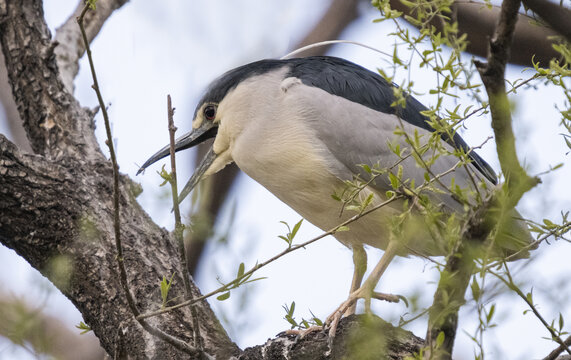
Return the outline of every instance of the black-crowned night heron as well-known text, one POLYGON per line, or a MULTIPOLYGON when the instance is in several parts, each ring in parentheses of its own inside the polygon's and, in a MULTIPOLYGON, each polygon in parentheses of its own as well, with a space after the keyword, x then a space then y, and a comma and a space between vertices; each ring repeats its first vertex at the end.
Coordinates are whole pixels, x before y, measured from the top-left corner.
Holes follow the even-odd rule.
MULTIPOLYGON (((444 187, 481 188, 475 191, 487 192, 497 183, 496 176, 488 164, 466 145, 457 133, 452 136, 442 135, 441 151, 436 157, 434 149, 424 152, 412 149, 411 142, 420 139, 417 145, 426 146, 434 130, 421 112, 427 109, 411 96, 406 96, 405 105, 394 106, 394 87, 379 75, 348 61, 333 57, 309 57, 284 60, 264 60, 248 64, 229 71, 212 83, 196 107, 191 132, 176 139, 176 151, 190 148, 210 138, 215 138, 212 146, 181 193, 181 201, 203 177, 215 173, 232 162, 306 219, 323 230, 329 230, 354 214, 341 210, 342 204, 331 195, 347 188, 345 181, 360 177, 364 182, 358 199, 366 199, 373 193, 373 205, 386 200, 386 193, 395 189, 385 172, 370 182, 371 176, 367 168, 386 169, 402 167, 402 182, 410 186, 419 185, 436 176, 439 191, 429 191, 428 196, 444 214, 465 212, 465 204, 444 187), (458 168, 458 158, 452 154, 456 148, 467 152, 472 163, 458 168), (419 165, 419 157, 425 158, 430 171, 419 165)), ((445 255, 445 246, 427 230, 415 225, 402 232, 407 241, 393 236, 391 219, 403 211, 403 200, 381 208, 349 225, 350 231, 339 232, 334 235, 340 242, 352 249, 355 269, 349 297, 332 316, 335 323, 342 314, 354 313, 356 299, 365 298, 367 305, 382 274, 395 255, 419 254, 424 256, 445 255), (365 282, 361 285, 366 266, 365 244, 384 250, 383 256, 365 282)), ((516 251, 528 244, 532 238, 514 210, 508 236, 516 241, 503 247, 516 251)), ((167 146, 147 160, 140 171, 170 153, 167 146)))

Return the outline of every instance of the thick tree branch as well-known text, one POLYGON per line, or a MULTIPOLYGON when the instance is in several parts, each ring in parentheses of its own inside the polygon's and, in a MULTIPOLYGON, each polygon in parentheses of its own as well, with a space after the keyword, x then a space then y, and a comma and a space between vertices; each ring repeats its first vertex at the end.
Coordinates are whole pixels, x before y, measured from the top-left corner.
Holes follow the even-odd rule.
MULTIPOLYGON (((120 358, 127 354, 142 357, 160 354, 169 357, 180 356, 175 349, 158 340, 148 339, 129 311, 118 281, 115 265, 112 218, 110 208, 112 168, 101 153, 93 133, 92 114, 81 107, 60 82, 47 28, 43 19, 41 1, 0 1, 0 38, 15 99, 34 150, 44 156, 22 155, 5 137, 0 137, 0 185, 2 201, 0 207, 0 239, 7 246, 14 249, 32 265, 53 281, 82 313, 108 353, 120 358), (61 265, 70 278, 59 279, 61 265)), ((139 307, 145 311, 155 308, 161 303, 158 284, 161 278, 176 272, 176 251, 167 232, 156 227, 135 201, 128 178, 120 181, 121 218, 128 280, 139 307)), ((200 318, 201 333, 206 335, 206 352, 226 357, 238 350, 223 330, 205 301, 195 305, 200 318)), ((189 313, 187 309, 152 320, 151 325, 182 338, 188 337, 189 313)), ((180 286, 170 293, 174 297, 179 294, 180 286)), ((182 284, 181 278, 175 275, 175 282, 182 284)), ((199 293, 195 286, 192 291, 199 293)))
POLYGON ((54 46, 50 40, 50 34, 43 18, 43 10, 41 1, 28 1, 30 2, 0 0, 0 40, 16 104, 33 151, 51 158, 58 158, 65 155, 80 156, 92 159, 102 159, 94 134, 93 114, 79 105, 59 80, 54 53, 54 46))
MULTIPOLYGON (((333 0, 327 10, 318 22, 294 48, 293 50, 318 42, 328 40, 336 40, 345 28, 358 17, 358 5, 361 0, 333 0)), ((299 57, 322 55, 327 52, 329 46, 308 49, 297 56, 301 56, 299 57)))
POLYGON ((322 332, 313 332, 300 339, 293 335, 288 335, 284 332, 280 334, 274 339, 269 340, 263 345, 245 349, 239 360, 278 359, 310 359, 314 360, 357 359, 399 359, 412 358, 425 344, 423 340, 404 330, 394 327, 376 316, 360 315, 353 315, 341 319, 332 348, 329 349, 328 336, 322 332), (331 355, 326 355, 331 349, 331 355))
MULTIPOLYGON (((455 1, 452 7, 454 18, 458 23, 459 34, 468 34, 468 45, 466 51, 475 55, 483 57, 487 57, 489 39, 492 35, 500 16, 500 7, 487 8, 485 4, 474 2, 467 2, 455 1)), ((531 60, 533 56, 535 61, 547 66, 552 58, 556 58, 560 56, 552 47, 553 40, 548 38, 558 34, 549 28, 531 24, 532 19, 522 14, 518 14, 518 21, 513 35, 512 52, 510 63, 527 66, 532 66, 531 60)), ((414 16, 413 12, 399 0, 391 0, 391 7, 408 15, 414 16)), ((442 31, 442 23, 435 20, 432 24, 442 31)))
POLYGON ((533 11, 534 13, 538 15, 557 32, 565 37, 568 42, 571 42, 571 11, 563 6, 546 0, 522 0, 523 4, 533 11))
MULTIPOLYGON (((113 241, 113 225, 110 200, 112 191, 109 180, 113 173, 108 161, 92 162, 65 157, 56 162, 37 156, 20 154, 10 142, 0 135, 0 195, 3 200, 0 206, 0 239, 7 246, 13 249, 47 277, 74 303, 99 338, 107 352, 121 358, 123 354, 138 354, 143 357, 161 353, 180 356, 173 348, 159 341, 153 341, 144 335, 129 309, 119 283, 113 241), (58 278, 60 265, 69 278, 58 278)), ((170 294, 174 298, 183 294, 182 278, 178 276, 176 247, 167 231, 156 227, 136 202, 130 190, 132 185, 126 178, 121 178, 121 210, 124 257, 129 283, 139 308, 145 311, 155 309, 162 303, 158 284, 161 278, 175 273, 175 285, 170 294)), ((239 350, 230 341, 205 301, 196 305, 202 334, 206 337, 206 349, 209 353, 227 356, 239 350)), ((185 309, 151 321, 154 326, 188 340, 187 329, 192 329, 189 310, 185 309)), ((195 295, 199 295, 198 289, 194 288, 195 295)))
POLYGON ((476 65, 488 94, 492 119, 492 126, 496 141, 496 148, 502 171, 505 177, 509 197, 507 206, 513 208, 517 203, 522 195, 538 183, 540 179, 530 178, 521 166, 517 157, 515 146, 515 137, 513 132, 510 108, 505 86, 505 67, 510 55, 510 48, 518 16, 518 12, 521 2, 520 0, 503 0, 500 18, 493 37, 490 41, 489 53, 487 59, 487 63, 476 61, 476 65))

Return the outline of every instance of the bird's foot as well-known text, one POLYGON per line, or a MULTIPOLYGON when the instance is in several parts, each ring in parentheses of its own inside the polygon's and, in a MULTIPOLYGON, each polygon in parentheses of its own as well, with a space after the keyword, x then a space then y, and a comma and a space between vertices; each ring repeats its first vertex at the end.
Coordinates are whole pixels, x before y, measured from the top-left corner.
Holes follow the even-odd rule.
POLYGON ((350 295, 326 320, 323 326, 314 325, 309 327, 306 329, 292 329, 285 332, 288 335, 296 335, 296 342, 313 333, 323 331, 323 332, 328 331, 328 354, 330 354, 333 348, 333 343, 338 325, 342 317, 351 315, 355 313, 355 305, 357 301, 362 298, 365 299, 365 309, 366 313, 371 313, 370 306, 371 299, 377 299, 395 303, 400 301, 400 297, 396 295, 375 292, 370 290, 365 287, 361 287, 352 293, 350 295))
POLYGON ((365 300, 365 313, 371 313, 370 307, 371 299, 374 298, 380 300, 397 303, 400 299, 397 295, 387 294, 371 291, 365 287, 361 287, 349 295, 349 297, 326 319, 325 328, 329 330, 328 333, 330 341, 335 337, 337 327, 341 318, 355 313, 355 305, 357 301, 362 298, 365 300))

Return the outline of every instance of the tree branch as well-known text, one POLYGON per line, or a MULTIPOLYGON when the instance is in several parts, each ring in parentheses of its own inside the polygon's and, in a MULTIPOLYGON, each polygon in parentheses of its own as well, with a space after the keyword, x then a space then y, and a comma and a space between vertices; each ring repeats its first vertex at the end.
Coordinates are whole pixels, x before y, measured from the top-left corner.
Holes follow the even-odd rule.
POLYGON ((32 148, 34 152, 55 159, 65 155, 80 156, 91 159, 101 159, 102 155, 94 135, 93 114, 86 109, 82 109, 60 81, 55 61, 54 50, 49 31, 43 17, 42 1, 12 1, 0 0, 0 41, 15 100, 32 148))
MULTIPOLYGON (((483 57, 487 57, 489 38, 493 33, 500 16, 501 9, 495 6, 488 8, 485 4, 474 2, 464 2, 456 1, 451 7, 458 24, 459 33, 468 35, 468 44, 466 51, 475 55, 483 57)), ((553 40, 548 38, 558 34, 551 29, 530 23, 532 19, 522 14, 518 14, 518 20, 513 37, 512 50, 513 55, 509 61, 513 64, 528 66, 532 66, 531 60, 533 55, 535 61, 547 66, 552 58, 556 58, 560 56, 552 47, 553 40)), ((414 16, 413 11, 399 0, 391 0, 391 7, 408 15, 414 16)), ((442 31, 442 23, 435 20, 432 24, 442 31)))
MULTIPOLYGON (((345 28, 358 17, 358 8, 359 0, 333 0, 327 10, 318 22, 294 48, 293 50, 318 42, 328 40, 336 40, 345 28)), ((324 45, 324 47, 314 48, 305 51, 298 55, 299 57, 322 55, 326 53, 329 47, 324 45)))
MULTIPOLYGON (((3 244, 13 249, 53 282, 77 307, 100 340, 107 352, 121 358, 123 354, 146 356, 162 353, 177 357, 181 354, 160 341, 150 341, 143 333, 133 317, 120 288, 113 243, 113 222, 110 210, 111 188, 108 180, 112 175, 112 168, 107 161, 94 162, 65 158, 56 162, 36 156, 22 154, 4 137, 0 136, 0 193, 3 200, 0 205, 0 239, 3 244), (58 264, 65 265, 65 272, 70 278, 58 279, 58 264)), ((162 277, 175 273, 175 285, 171 291, 173 298, 183 294, 182 279, 178 274, 176 247, 168 233, 154 225, 137 203, 131 191, 132 185, 128 179, 122 178, 120 183, 121 197, 121 211, 124 258, 129 284, 138 307, 143 311, 151 310, 161 303, 158 283, 162 277)), ((207 338, 205 351, 225 357, 238 351, 219 324, 207 303, 203 301, 196 304, 202 334, 207 338)), ((183 310, 155 319, 151 324, 171 334, 188 339, 189 335, 183 330, 192 328, 189 311, 183 310)), ((192 283, 194 295, 200 294, 192 283)))
POLYGON ((571 11, 563 6, 549 1, 541 0, 522 0, 525 6, 526 6, 539 16, 556 31, 560 34, 565 37, 568 42, 571 42, 571 11))
POLYGON ((490 41, 487 63, 475 61, 476 65, 488 94, 492 121, 492 126, 496 141, 496 148, 502 171, 505 177, 509 196, 507 207, 513 208, 524 193, 540 182, 538 178, 530 178, 521 166, 517 157, 515 146, 515 137, 513 131, 510 107, 505 87, 505 67, 510 55, 510 48, 518 16, 518 12, 521 2, 520 0, 505 0, 502 4, 500 18, 494 35, 490 41))
MULTIPOLYGON (((515 148, 515 139, 511 123, 511 115, 505 87, 505 67, 508 60, 520 4, 520 0, 504 0, 502 4, 500 18, 490 45, 488 63, 476 62, 489 97, 493 128, 496 140, 498 154, 503 173, 505 174, 508 197, 507 204, 503 204, 501 214, 505 214, 515 206, 523 194, 537 184, 538 180, 529 177, 519 163, 515 148)), ((484 203, 473 215, 465 225, 462 238, 447 260, 446 267, 442 273, 430 312, 427 340, 430 346, 431 355, 438 359, 450 359, 456 333, 459 307, 464 303, 464 295, 474 268, 473 262, 474 256, 469 256, 469 244, 473 238, 476 241, 486 239, 493 228, 490 223, 502 222, 503 215, 498 219, 491 219, 488 213, 492 207, 497 206, 497 195, 484 203), (439 333, 444 333, 444 341, 437 347, 439 333)))

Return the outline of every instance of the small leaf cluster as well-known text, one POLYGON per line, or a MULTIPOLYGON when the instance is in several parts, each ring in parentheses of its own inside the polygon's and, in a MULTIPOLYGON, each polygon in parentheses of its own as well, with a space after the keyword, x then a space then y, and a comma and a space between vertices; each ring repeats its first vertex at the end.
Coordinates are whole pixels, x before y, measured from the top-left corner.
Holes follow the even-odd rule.
POLYGON ((294 317, 295 307, 295 301, 291 301, 293 302, 289 306, 285 303, 282 307, 286 313, 284 319, 291 325, 291 329, 307 329, 313 326, 323 326, 323 322, 318 318, 310 311, 312 317, 308 320, 302 318, 302 320, 298 322, 294 317))
POLYGON ((287 233, 285 236, 281 235, 277 237, 283 240, 288 244, 288 248, 291 248, 294 239, 301 226, 303 219, 300 220, 300 221, 296 223, 293 227, 293 229, 291 229, 288 223, 284 221, 280 221, 280 223, 284 224, 287 228, 287 233))
POLYGON ((162 300, 161 309, 164 309, 170 301, 172 301, 175 299, 168 300, 169 290, 170 292, 171 287, 173 284, 174 276, 174 272, 168 281, 164 275, 160 283, 160 288, 161 296, 162 300))
MULTIPOLYGON (((235 279, 226 284, 222 283, 223 287, 221 290, 223 292, 221 295, 217 296, 217 300, 222 301, 227 300, 230 296, 230 291, 237 288, 242 285, 256 281, 261 280, 266 278, 263 277, 252 279, 253 271, 245 273, 245 267, 244 263, 240 263, 236 275, 235 279)), ((257 264, 254 267, 255 270, 257 268, 257 264)))

